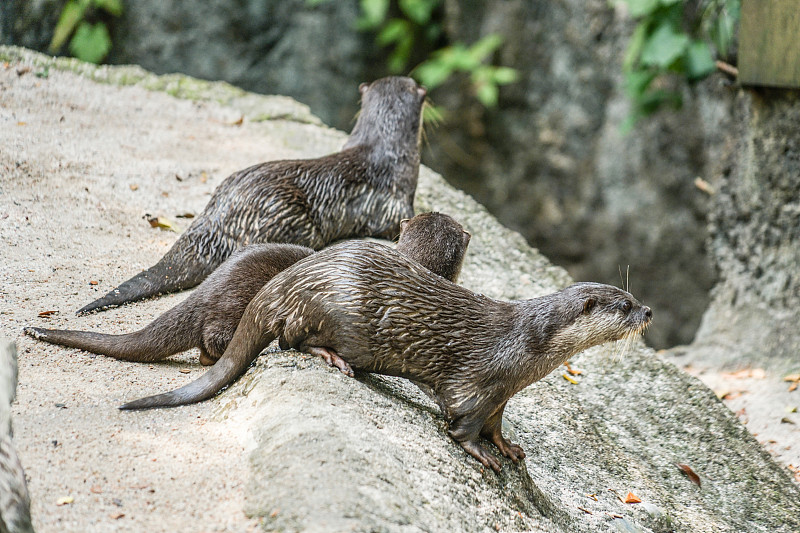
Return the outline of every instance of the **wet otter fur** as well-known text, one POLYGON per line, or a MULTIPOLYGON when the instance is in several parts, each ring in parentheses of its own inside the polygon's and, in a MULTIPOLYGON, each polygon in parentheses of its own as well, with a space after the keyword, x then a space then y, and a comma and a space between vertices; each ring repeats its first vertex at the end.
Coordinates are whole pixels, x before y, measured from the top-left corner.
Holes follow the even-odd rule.
MULTIPOLYGON (((26 327, 23 332, 39 340, 106 355, 122 360, 138 362, 160 361, 171 355, 196 347, 200 348, 200 363, 211 366, 222 356, 234 333, 248 303, 270 279, 298 261, 314 253, 310 248, 287 244, 266 243, 248 246, 236 252, 214 272, 185 300, 163 314, 143 329, 132 333, 119 335, 94 332, 26 327)), ((453 281, 458 277, 469 240, 469 235, 458 222, 448 215, 437 213, 426 213, 401 221, 401 231, 396 250, 437 274, 453 281)))
POLYGON ((268 282, 249 304, 223 357, 199 379, 174 391, 126 403, 120 409, 138 409, 183 405, 208 399, 241 375, 267 345, 280 336, 283 345, 343 363, 342 371, 353 369, 407 378, 424 387, 436 399, 449 422, 449 435, 484 465, 499 471, 500 461, 479 443, 481 435, 493 442, 504 455, 515 461, 526 457, 522 448, 506 440, 501 432, 503 410, 509 398, 586 348, 639 333, 649 324, 653 313, 627 292, 605 284, 577 283, 555 293, 529 300, 505 302, 479 295, 433 274, 391 249, 376 243, 350 241, 332 246, 297 263, 268 282))
POLYGON ((262 163, 234 173, 218 186, 206 207, 157 264, 129 279, 105 295, 79 310, 78 314, 104 309, 162 294, 190 288, 200 283, 237 249, 248 244, 269 242, 298 244, 317 250, 336 240, 369 236, 392 239, 398 234, 400 220, 413 216, 413 200, 417 183, 420 159, 421 116, 426 90, 409 77, 388 77, 360 87, 362 107, 352 132, 341 152, 314 159, 277 161, 262 163))

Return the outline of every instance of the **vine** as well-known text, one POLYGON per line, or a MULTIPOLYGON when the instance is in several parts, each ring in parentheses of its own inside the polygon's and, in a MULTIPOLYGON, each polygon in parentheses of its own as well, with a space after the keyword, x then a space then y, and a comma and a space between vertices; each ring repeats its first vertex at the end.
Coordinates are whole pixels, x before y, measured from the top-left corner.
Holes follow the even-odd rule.
MULTIPOLYGON (((502 46, 503 40, 499 34, 490 34, 469 46, 459 41, 443 47, 436 47, 441 44, 442 30, 437 15, 443 0, 397 0, 394 5, 391 0, 359 0, 360 16, 355 27, 360 31, 376 32, 376 44, 389 50, 387 69, 390 73, 397 74, 408 71, 415 57, 415 50, 434 50, 410 71, 410 75, 430 89, 437 88, 460 73, 468 78, 471 92, 482 105, 489 108, 497 105, 500 86, 512 83, 519 78, 516 69, 490 64, 490 57, 502 46)), ((307 0, 314 6, 330 0, 307 0)))
POLYGON ((667 103, 679 108, 682 103, 680 93, 669 88, 668 77, 677 77, 691 83, 704 79, 716 69, 715 57, 724 60, 728 59, 734 46, 735 29, 740 17, 740 0, 617 0, 627 5, 630 15, 638 20, 626 52, 623 65, 626 91, 633 104, 633 110, 626 127, 630 127, 637 120, 654 112, 667 103))

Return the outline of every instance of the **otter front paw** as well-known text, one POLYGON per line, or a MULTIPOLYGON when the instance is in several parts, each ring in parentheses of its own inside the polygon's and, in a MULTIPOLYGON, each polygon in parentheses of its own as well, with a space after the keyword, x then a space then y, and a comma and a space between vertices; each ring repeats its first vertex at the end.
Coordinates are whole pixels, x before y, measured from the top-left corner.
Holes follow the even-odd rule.
POLYGON ((474 457, 485 466, 490 468, 496 472, 500 472, 501 468, 501 465, 497 458, 477 442, 473 440, 459 442, 461 446, 471 455, 474 457))
POLYGON ((524 451, 519 445, 512 443, 500 435, 495 435, 492 441, 504 456, 510 458, 512 461, 517 462, 527 456, 524 451))

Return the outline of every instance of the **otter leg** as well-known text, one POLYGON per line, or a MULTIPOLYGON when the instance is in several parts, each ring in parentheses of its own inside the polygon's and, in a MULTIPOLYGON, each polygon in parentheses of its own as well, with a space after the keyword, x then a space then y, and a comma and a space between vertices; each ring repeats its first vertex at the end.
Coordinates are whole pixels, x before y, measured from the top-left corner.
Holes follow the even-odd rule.
POLYGON ((354 377, 354 373, 349 364, 345 361, 334 351, 330 349, 321 347, 306 347, 306 350, 311 354, 317 356, 321 356, 326 362, 330 366, 336 367, 343 373, 349 377, 354 377))
POLYGON ((463 417, 455 420, 451 423, 449 431, 450 436, 455 440, 471 455, 486 467, 490 468, 496 472, 501 471, 501 465, 498 459, 481 444, 479 442, 480 433, 484 424, 484 420, 473 415, 472 417, 463 417))
POLYGON ((494 443, 504 456, 509 458, 516 463, 527 456, 524 451, 519 445, 509 442, 502 434, 502 416, 506 404, 504 402, 494 414, 489 417, 484 424, 480 432, 480 435, 494 443))

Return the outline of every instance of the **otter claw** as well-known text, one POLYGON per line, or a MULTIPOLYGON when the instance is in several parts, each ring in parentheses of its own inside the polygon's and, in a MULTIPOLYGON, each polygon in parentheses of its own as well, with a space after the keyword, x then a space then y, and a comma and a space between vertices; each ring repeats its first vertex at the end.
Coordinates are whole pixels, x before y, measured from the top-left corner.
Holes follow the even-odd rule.
POLYGON ((490 468, 496 472, 500 472, 502 467, 499 461, 481 445, 474 441, 464 441, 460 443, 463 448, 486 467, 490 468))
POLYGON ((354 377, 354 373, 350 365, 333 351, 325 348, 313 347, 308 349, 310 354, 320 356, 325 360, 328 365, 336 368, 349 377, 354 377))
POLYGON ((510 458, 513 462, 517 462, 527 456, 521 446, 512 443, 502 437, 498 440, 493 440, 494 443, 504 456, 510 458))

